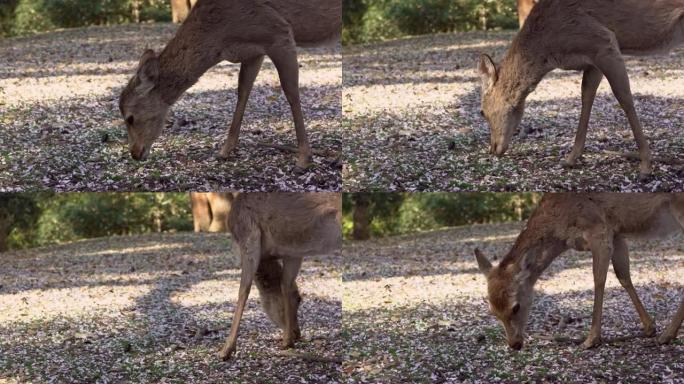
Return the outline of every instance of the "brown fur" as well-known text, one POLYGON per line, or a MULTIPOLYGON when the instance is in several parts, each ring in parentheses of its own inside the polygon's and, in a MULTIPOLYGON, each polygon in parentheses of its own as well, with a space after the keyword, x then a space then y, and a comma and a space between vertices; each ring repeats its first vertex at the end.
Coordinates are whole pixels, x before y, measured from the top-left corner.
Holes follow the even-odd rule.
MULTIPOLYGON (((621 193, 581 194, 546 194, 511 249, 498 266, 493 267, 480 251, 476 250, 476 257, 480 270, 487 275, 489 301, 492 311, 505 327, 509 345, 517 350, 522 347, 524 330, 533 294, 533 287, 537 279, 556 257, 569 248, 592 252, 594 264, 595 297, 592 327, 584 346, 588 348, 600 344, 600 334, 603 292, 609 262, 612 262, 618 279, 630 296, 643 324, 645 333, 651 337, 655 331, 655 323, 645 311, 631 282, 625 236, 650 236, 661 237, 677 230, 684 230, 684 194, 625 194, 621 193)), ((666 332, 659 338, 659 342, 668 342, 675 337, 683 315, 678 314, 666 332)), ((684 301, 679 311, 684 313, 684 301)))
POLYGON ((240 287, 237 304, 229 336, 219 355, 224 360, 230 358, 236 348, 239 325, 252 282, 255 277, 262 296, 264 308, 271 319, 283 329, 283 347, 287 348, 292 347, 300 334, 297 315, 300 299, 295 280, 301 265, 303 258, 335 251, 341 247, 341 193, 241 193, 234 199, 229 221, 233 238, 239 249, 242 267, 240 287))
POLYGON ((131 156, 137 160, 144 160, 148 155, 153 142, 160 136, 165 119, 172 104, 210 68, 224 60, 241 64, 238 89, 238 101, 229 131, 229 135, 220 152, 221 158, 227 158, 237 144, 238 136, 248 97, 265 56, 269 57, 277 68, 283 90, 291 106, 299 148, 298 166, 305 169, 309 164, 311 152, 304 125, 299 95, 297 54, 295 47, 326 44, 337 40, 341 30, 341 2, 337 0, 306 1, 296 0, 202 0, 197 3, 174 37, 158 56, 150 49, 143 54, 137 72, 123 91, 120 100, 120 109, 127 126, 131 156))
POLYGON ((482 112, 491 127, 491 151, 499 156, 504 155, 523 116, 526 98, 547 73, 555 69, 584 70, 582 89, 582 111, 574 147, 565 162, 573 167, 583 151, 590 114, 596 91, 603 77, 607 78, 616 97, 626 114, 640 150, 640 177, 645 178, 651 174, 651 159, 650 150, 635 109, 625 66, 621 54, 641 55, 665 52, 684 42, 684 0, 658 0, 654 1, 630 0, 542 0, 533 8, 521 30, 515 38, 501 64, 497 66, 489 56, 483 54, 478 65, 482 81, 482 112))

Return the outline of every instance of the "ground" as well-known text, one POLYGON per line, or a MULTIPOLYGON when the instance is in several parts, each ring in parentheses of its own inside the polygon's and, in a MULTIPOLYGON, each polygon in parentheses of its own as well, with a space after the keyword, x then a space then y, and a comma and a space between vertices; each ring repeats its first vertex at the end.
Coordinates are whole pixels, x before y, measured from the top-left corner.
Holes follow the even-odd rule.
POLYGON ((156 383, 319 383, 340 381, 341 339, 340 335, 341 309, 339 255, 307 260, 297 280, 304 300, 298 314, 304 337, 294 350, 282 351, 278 348, 281 333, 267 318, 260 306, 257 292, 254 288, 241 324, 236 357, 227 362, 221 362, 216 355, 227 335, 236 299, 239 282, 239 261, 231 250, 231 240, 227 234, 165 234, 97 239, 0 255, 0 383, 111 383, 115 382, 156 383))
POLYGON ((497 158, 489 153, 489 129, 480 113, 480 79, 476 67, 480 54, 487 53, 500 60, 514 36, 513 32, 472 32, 413 37, 371 45, 345 47, 343 64, 343 110, 345 167, 343 171, 344 190, 461 191, 680 191, 684 190, 684 83, 681 69, 684 64, 684 49, 680 48, 669 55, 627 58, 626 63, 638 113, 654 154, 659 157, 654 166, 654 178, 645 183, 638 180, 638 162, 623 158, 620 154, 636 151, 636 145, 624 114, 604 80, 597 95, 590 123, 586 150, 580 165, 573 170, 561 167, 561 160, 571 149, 580 114, 581 73, 556 70, 548 75, 528 98, 526 112, 521 125, 528 133, 526 137, 516 136, 504 157, 497 158))
MULTIPOLYGON (((341 186, 340 162, 331 157, 314 156, 314 168, 302 175, 294 172, 295 154, 257 145, 261 143, 292 145, 296 142, 290 108, 281 90, 276 71, 270 60, 266 60, 249 101, 237 150, 227 161, 217 159, 219 146, 225 140, 237 97, 238 64, 223 62, 209 71, 173 106, 170 122, 146 162, 133 161, 127 151, 125 128, 116 125, 122 121, 118 107, 118 95, 135 71, 140 56, 146 47, 159 52, 174 35, 177 26, 169 24, 152 24, 85 28, 52 32, 31 37, 0 40, 0 190, 10 191, 48 189, 57 191, 152 190, 230 190, 253 191, 289 190, 339 190, 341 186)), ((299 50, 301 97, 309 138, 314 148, 339 153, 341 146, 341 56, 339 46, 299 50)))
MULTIPOLYGON (((385 239, 344 244, 343 256, 346 267, 343 274, 343 335, 348 356, 341 369, 351 383, 383 382, 454 383, 531 382, 614 383, 684 383, 684 334, 671 345, 657 346, 653 338, 641 338, 637 314, 611 270, 607 283, 603 321, 603 334, 606 344, 595 349, 583 350, 578 345, 588 332, 593 300, 593 280, 591 270, 591 256, 587 253, 568 252, 555 261, 536 284, 536 297, 530 316, 524 350, 516 353, 507 347, 502 327, 488 311, 485 277, 479 273, 472 251, 477 247, 490 256, 503 256, 523 226, 523 222, 494 225, 480 225, 385 239)), ((668 239, 629 241, 633 283, 648 312, 655 317, 659 334, 672 317, 684 295, 684 235, 668 239)))

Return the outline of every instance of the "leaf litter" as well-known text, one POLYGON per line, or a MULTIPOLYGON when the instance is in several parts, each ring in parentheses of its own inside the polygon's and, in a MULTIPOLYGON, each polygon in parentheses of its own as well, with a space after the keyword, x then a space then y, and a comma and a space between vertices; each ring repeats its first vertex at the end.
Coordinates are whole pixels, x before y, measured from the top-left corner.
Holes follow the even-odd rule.
MULTIPOLYGON (((173 190, 213 191, 218 190, 262 191, 284 190, 297 191, 338 190, 342 187, 339 161, 315 155, 312 169, 302 175, 294 173, 295 154, 257 145, 263 143, 294 145, 296 140, 289 106, 281 90, 276 70, 270 61, 266 61, 253 89, 243 123, 239 145, 232 157, 225 161, 217 159, 218 149, 225 139, 236 101, 239 65, 224 62, 209 70, 172 108, 171 119, 146 162, 139 163, 131 159, 127 150, 125 129, 114 124, 122 120, 118 108, 118 95, 135 71, 140 56, 147 47, 159 52, 175 33, 177 26, 169 24, 149 24, 82 28, 52 32, 31 37, 0 40, 0 191, 47 189, 58 191, 173 190)), ((341 148, 341 55, 339 46, 299 50, 301 96, 307 130, 313 147, 339 153, 341 148)))
MULTIPOLYGON (((551 382, 581 382, 680 383, 684 381, 684 343, 681 337, 670 345, 656 346, 653 338, 641 338, 638 316, 628 296, 611 271, 608 276, 604 306, 602 335, 607 344, 585 352, 578 344, 586 335, 590 327, 593 297, 593 283, 590 254, 572 251, 561 255, 542 276, 535 288, 536 296, 530 315, 524 349, 519 352, 508 349, 502 327, 490 312, 486 300, 486 283, 474 260, 473 249, 478 247, 489 256, 503 256, 513 243, 524 223, 507 223, 456 228, 361 242, 346 242, 343 249, 344 264, 343 333, 347 355, 342 370, 350 383, 383 383, 406 382, 432 383, 551 382)), ((684 274, 684 236, 680 234, 667 240, 629 240, 632 278, 637 291, 647 310, 656 320, 659 334, 673 317, 684 294, 681 278, 684 274)))
POLYGON ((654 162, 654 177, 647 183, 638 181, 638 162, 621 157, 621 153, 636 151, 636 145, 625 117, 604 79, 595 101, 589 128, 586 148, 580 166, 569 170, 561 166, 561 161, 572 147, 581 109, 581 73, 558 70, 549 74, 528 98, 526 112, 520 127, 528 134, 518 133, 504 157, 498 158, 489 153, 489 128, 480 115, 480 79, 475 69, 480 53, 488 53, 500 62, 514 35, 510 32, 471 32, 412 37, 376 44, 345 47, 343 63, 343 123, 347 131, 343 147, 346 159, 343 174, 345 191, 381 190, 400 191, 618 191, 625 192, 684 191, 684 79, 681 69, 684 64, 684 47, 664 56, 625 57, 637 110, 655 157, 663 160, 654 162))
POLYGON ((0 295, 0 382, 77 382, 100 383, 125 382, 193 383, 222 382, 267 383, 340 382, 340 363, 302 359, 306 354, 334 360, 342 355, 340 335, 341 308, 339 254, 307 260, 297 280, 304 299, 299 313, 303 339, 290 354, 279 350, 281 334, 261 310, 257 290, 253 290, 242 320, 236 356, 227 362, 220 361, 217 354, 228 333, 237 295, 240 275, 239 260, 231 250, 231 239, 225 234, 164 234, 94 239, 62 245, 3 254, 0 273, 3 277, 0 295))

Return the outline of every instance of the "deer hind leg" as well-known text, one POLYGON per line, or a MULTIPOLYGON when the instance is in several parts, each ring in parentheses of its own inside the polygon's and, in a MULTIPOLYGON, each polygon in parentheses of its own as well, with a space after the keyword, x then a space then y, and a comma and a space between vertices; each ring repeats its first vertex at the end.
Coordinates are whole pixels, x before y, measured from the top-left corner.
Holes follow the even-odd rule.
POLYGON ((606 228, 601 227, 593 230, 585 235, 590 249, 592 253, 593 262, 594 292, 594 300, 591 329, 587 338, 583 344, 583 348, 587 349, 597 346, 601 343, 601 327, 603 302, 606 278, 608 269, 613 251, 612 237, 606 228))
POLYGON ((250 291, 253 280, 259 265, 261 254, 260 239, 260 235, 257 230, 247 236, 247 240, 242 244, 240 244, 241 264, 241 278, 237 303, 234 315, 232 320, 230 332, 223 347, 219 353, 219 357, 224 361, 229 359, 236 349, 237 340, 239 325, 250 291))
POLYGON ((592 66, 584 70, 582 85, 582 109, 578 128, 573 148, 571 152, 565 160, 564 165, 572 167, 576 165, 577 160, 581 157, 585 145, 588 126, 593 104, 597 90, 604 76, 598 68, 592 66))
POLYGON ((294 342, 298 338, 297 334, 300 334, 297 316, 297 309, 299 304, 296 300, 295 294, 297 290, 295 280, 301 267, 302 262, 302 258, 283 258, 283 272, 281 284, 281 291, 284 303, 285 317, 285 325, 282 348, 290 348, 294 346, 294 342))
POLYGON ((643 326, 643 332, 645 336, 650 337, 655 336, 655 322, 648 314, 639 298, 631 280, 630 271, 630 263, 627 245, 625 240, 621 235, 616 235, 614 240, 613 247, 612 262, 615 273, 620 283, 627 292, 638 314, 643 326))
POLYGON ((679 308, 672 321, 666 329, 658 338, 658 344, 664 344, 668 343, 677 337, 678 331, 681 325, 684 320, 684 297, 680 304, 679 308))
POLYGON ((227 140, 223 145, 219 153, 220 158, 227 159, 232 151, 237 145, 241 125, 249 96, 253 87, 253 85, 262 65, 264 58, 262 55, 241 63, 241 67, 239 75, 238 90, 238 99, 231 123, 227 140))
POLYGON ((268 53, 278 72, 282 88, 291 107, 298 144, 298 153, 299 151, 296 171, 303 172, 310 165, 312 154, 305 128, 301 106, 299 87, 299 69, 295 44, 290 38, 287 42, 275 45, 268 53))
POLYGON ((603 73, 606 77, 616 98, 624 111, 626 115, 638 146, 641 160, 639 178, 642 180, 647 179, 652 174, 651 154, 648 142, 643 132, 642 126, 640 122, 635 109, 628 76, 621 53, 614 36, 611 31, 611 46, 598 53, 594 59, 594 63, 603 73))

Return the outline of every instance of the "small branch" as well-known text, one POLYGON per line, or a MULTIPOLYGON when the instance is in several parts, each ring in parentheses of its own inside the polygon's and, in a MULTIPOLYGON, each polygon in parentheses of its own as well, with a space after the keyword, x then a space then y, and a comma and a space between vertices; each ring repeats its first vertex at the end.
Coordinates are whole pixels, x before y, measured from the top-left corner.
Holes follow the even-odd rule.
MULTIPOLYGON (((256 145, 263 147, 271 148, 287 152, 298 153, 298 149, 294 147, 290 146, 276 144, 264 142, 257 142, 256 145)), ((312 154, 323 157, 331 157, 335 158, 339 157, 339 154, 333 151, 327 150, 312 149, 312 154)))
MULTIPOLYGON (((606 150, 602 152, 607 155, 618 156, 623 157, 629 160, 636 161, 640 161, 640 156, 638 152, 621 152, 609 150, 606 150)), ((672 165, 684 165, 684 160, 677 159, 677 158, 661 156, 653 156, 652 159, 653 161, 665 164, 672 165)))
POLYGON ((282 357, 291 357, 300 359, 306 361, 312 362, 316 362, 335 363, 340 364, 344 361, 341 358, 333 357, 320 356, 309 353, 302 353, 291 350, 285 350, 283 351, 279 351, 275 353, 275 356, 282 357))

